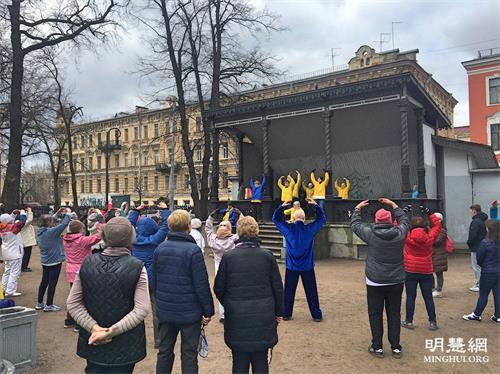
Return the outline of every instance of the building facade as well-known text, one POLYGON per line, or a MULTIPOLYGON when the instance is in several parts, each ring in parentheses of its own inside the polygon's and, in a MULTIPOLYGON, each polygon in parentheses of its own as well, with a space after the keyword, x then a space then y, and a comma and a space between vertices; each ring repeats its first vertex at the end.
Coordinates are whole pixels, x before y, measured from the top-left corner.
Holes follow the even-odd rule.
MULTIPOLYGON (((79 204, 83 206, 103 206, 105 199, 106 179, 105 175, 106 157, 103 146, 106 142, 106 132, 110 130, 110 143, 115 144, 115 135, 114 128, 118 128, 121 134, 119 139, 120 149, 111 151, 109 172, 110 198, 117 195, 129 195, 131 200, 149 204, 153 204, 159 197, 168 198, 169 179, 171 175, 170 158, 171 149, 174 148, 175 164, 173 175, 175 179, 175 189, 174 200, 176 205, 192 205, 192 200, 190 194, 189 175, 182 145, 179 122, 171 122, 172 108, 163 104, 159 109, 151 109, 137 106, 134 112, 120 112, 113 117, 89 123, 72 125, 73 159, 76 173, 79 204)), ((219 155, 220 161, 219 176, 222 195, 221 199, 231 199, 231 181, 237 173, 237 157, 234 138, 226 134, 221 140, 219 155)), ((189 115, 190 129, 190 140, 197 173, 201 175, 203 153, 202 146, 203 133, 201 119, 193 110, 189 115)), ((65 166, 60 178, 62 204, 72 205, 71 182, 69 164, 63 160, 65 166)))
POLYGON ((472 142, 491 145, 500 163, 500 48, 479 51, 477 58, 462 63, 467 72, 468 76, 470 138, 472 142))

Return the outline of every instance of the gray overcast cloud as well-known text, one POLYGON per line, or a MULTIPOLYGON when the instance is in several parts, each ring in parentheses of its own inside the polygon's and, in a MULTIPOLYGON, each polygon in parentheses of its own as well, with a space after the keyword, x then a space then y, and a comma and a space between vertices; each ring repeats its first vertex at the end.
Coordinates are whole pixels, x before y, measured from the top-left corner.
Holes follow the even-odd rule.
MULTIPOLYGON (((330 48, 342 48, 334 51, 340 56, 335 57, 335 65, 346 64, 360 45, 367 44, 379 51, 379 33, 391 33, 391 21, 398 21, 403 23, 395 25, 395 47, 401 50, 419 49, 418 62, 459 101, 455 111, 455 125, 468 125, 467 75, 460 62, 475 58, 478 49, 500 47, 500 0, 448 1, 409 0, 405 1, 309 0, 251 0, 256 7, 265 7, 281 16, 281 24, 289 30, 271 35, 271 39, 263 42, 266 48, 279 59, 278 66, 292 75, 305 73, 331 66, 330 48)), ((121 37, 116 49, 102 50, 98 54, 86 53, 80 57, 78 70, 73 67, 67 70, 68 80, 73 88, 75 101, 84 108, 86 118, 99 118, 112 115, 117 112, 131 110, 136 104, 143 105, 147 103, 146 94, 152 91, 148 82, 131 73, 137 69, 138 57, 145 53, 146 47, 139 30, 130 27, 121 37)), ((393 49, 390 35, 385 38, 384 50, 393 49)))

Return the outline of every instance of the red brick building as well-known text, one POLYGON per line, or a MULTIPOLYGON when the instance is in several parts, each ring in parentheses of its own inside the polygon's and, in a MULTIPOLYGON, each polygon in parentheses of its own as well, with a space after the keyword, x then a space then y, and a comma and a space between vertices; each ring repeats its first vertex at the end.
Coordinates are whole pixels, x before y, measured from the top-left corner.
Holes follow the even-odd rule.
POLYGON ((470 141, 478 143, 487 144, 491 145, 500 163, 500 48, 496 48, 479 51, 477 59, 461 62, 468 74, 469 104, 470 141))

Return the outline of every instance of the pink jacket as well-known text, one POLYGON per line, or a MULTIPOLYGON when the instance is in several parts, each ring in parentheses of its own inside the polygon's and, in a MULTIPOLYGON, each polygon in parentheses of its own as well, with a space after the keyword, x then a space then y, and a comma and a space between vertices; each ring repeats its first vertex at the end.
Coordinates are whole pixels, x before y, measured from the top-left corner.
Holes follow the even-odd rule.
POLYGON ((100 241, 100 236, 102 229, 102 224, 99 223, 96 232, 90 236, 86 236, 81 233, 74 233, 66 234, 63 239, 63 243, 66 256, 66 275, 68 283, 73 283, 76 273, 79 269, 85 258, 92 254, 92 246, 100 241))

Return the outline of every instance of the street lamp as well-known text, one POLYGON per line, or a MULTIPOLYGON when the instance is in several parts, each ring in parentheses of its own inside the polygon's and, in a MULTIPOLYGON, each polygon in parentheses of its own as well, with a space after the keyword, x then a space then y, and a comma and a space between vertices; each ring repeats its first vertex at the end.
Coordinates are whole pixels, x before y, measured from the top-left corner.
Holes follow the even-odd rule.
POLYGON ((107 130, 106 135, 106 144, 100 148, 105 152, 106 163, 106 167, 105 182, 106 182, 105 191, 106 196, 105 203, 105 207, 106 209, 109 201, 110 184, 109 182, 109 178, 110 156, 111 150, 116 151, 121 149, 121 145, 119 144, 119 140, 121 133, 119 129, 115 127, 116 128, 111 128, 107 130), (114 144, 110 144, 110 132, 114 130, 115 132, 115 140, 114 144))

